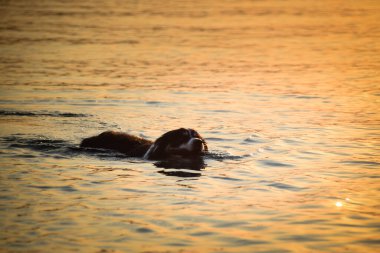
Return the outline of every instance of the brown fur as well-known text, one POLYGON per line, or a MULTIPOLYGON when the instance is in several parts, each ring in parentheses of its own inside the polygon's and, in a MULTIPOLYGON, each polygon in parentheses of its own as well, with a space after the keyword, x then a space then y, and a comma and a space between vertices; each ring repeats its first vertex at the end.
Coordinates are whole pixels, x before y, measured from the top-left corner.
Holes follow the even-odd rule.
POLYGON ((96 136, 86 138, 81 142, 80 146, 86 148, 108 149, 117 151, 132 157, 142 157, 147 159, 156 160, 165 159, 172 156, 193 157, 201 156, 208 151, 207 145, 204 139, 199 134, 199 133, 192 129, 182 128, 170 131, 164 134, 154 142, 135 136, 125 133, 110 131, 104 132, 96 136))
POLYGON ((107 131, 95 136, 87 138, 82 141, 80 146, 83 147, 96 148, 109 149, 117 151, 125 154, 132 157, 140 157, 144 155, 149 148, 154 142, 148 140, 124 133, 111 131, 107 131))

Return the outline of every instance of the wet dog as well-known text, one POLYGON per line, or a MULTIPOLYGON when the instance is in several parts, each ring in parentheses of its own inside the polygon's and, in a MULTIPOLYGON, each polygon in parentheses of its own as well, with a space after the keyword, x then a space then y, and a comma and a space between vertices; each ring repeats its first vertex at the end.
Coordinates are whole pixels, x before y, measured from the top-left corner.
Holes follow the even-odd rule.
POLYGON ((92 148, 108 149, 120 152, 131 157, 140 157, 151 160, 160 160, 178 156, 189 158, 203 156, 208 150, 208 148, 205 140, 201 137, 199 133, 192 129, 182 128, 170 131, 164 134, 155 141, 154 142, 138 137, 124 133, 111 131, 104 132, 96 136, 83 139, 79 147, 92 148))

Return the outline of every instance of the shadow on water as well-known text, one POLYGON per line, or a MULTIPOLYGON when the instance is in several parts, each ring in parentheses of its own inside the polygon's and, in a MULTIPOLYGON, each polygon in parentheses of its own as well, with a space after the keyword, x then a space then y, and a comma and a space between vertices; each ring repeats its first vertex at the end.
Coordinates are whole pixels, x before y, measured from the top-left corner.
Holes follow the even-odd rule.
POLYGON ((196 157, 198 158, 186 159, 173 159, 175 158, 155 162, 154 165, 159 168, 163 168, 163 170, 158 171, 158 172, 167 176, 186 177, 199 177, 202 175, 200 171, 205 169, 207 165, 205 164, 204 159, 203 157, 196 157))
POLYGON ((240 156, 232 155, 228 153, 221 151, 212 151, 207 153, 203 156, 189 159, 179 158, 174 158, 155 162, 154 165, 159 168, 163 168, 163 170, 158 171, 158 172, 167 176, 186 177, 198 177, 202 176, 201 171, 207 168, 207 163, 204 161, 211 160, 222 162, 225 161, 237 161, 245 158, 245 156, 240 156))

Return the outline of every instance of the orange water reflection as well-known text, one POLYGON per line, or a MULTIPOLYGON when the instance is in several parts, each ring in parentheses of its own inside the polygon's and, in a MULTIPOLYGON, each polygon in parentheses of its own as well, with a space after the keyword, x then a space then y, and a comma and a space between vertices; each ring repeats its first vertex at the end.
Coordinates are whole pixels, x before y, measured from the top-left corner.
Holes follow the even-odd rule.
POLYGON ((379 201, 378 197, 380 153, 379 122, 379 21, 380 5, 377 1, 343 2, 339 1, 309 2, 293 0, 289 1, 188 1, 159 3, 150 1, 109 2, 101 4, 97 2, 21 1, 4 3, 1 9, 0 59, 1 111, 0 131, 2 150, 0 186, 3 200, 0 247, 8 251, 50 251, 60 247, 63 251, 182 252, 372 252, 378 247, 379 201), (161 169, 150 162, 71 152, 80 139, 107 129, 122 130, 153 139, 168 130, 183 126, 196 128, 207 138, 214 152, 223 155, 206 159, 207 167, 192 178, 173 177, 173 173, 158 173, 161 169), (66 117, 62 112, 74 113, 75 117, 66 117))

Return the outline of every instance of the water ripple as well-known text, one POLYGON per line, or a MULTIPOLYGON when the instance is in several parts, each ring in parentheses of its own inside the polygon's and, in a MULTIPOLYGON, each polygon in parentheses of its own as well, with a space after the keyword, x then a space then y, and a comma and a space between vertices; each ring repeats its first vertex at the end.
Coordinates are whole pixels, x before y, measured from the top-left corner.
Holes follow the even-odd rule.
POLYGON ((37 188, 43 190, 48 190, 55 189, 60 190, 66 192, 74 192, 78 191, 78 190, 71 186, 45 186, 41 185, 41 186, 32 185, 28 187, 37 188))
POLYGON ((378 162, 371 161, 357 160, 347 160, 339 162, 343 164, 354 165, 360 165, 372 167, 377 167, 377 169, 380 165, 380 163, 378 162))
POLYGON ((275 167, 293 167, 293 165, 285 163, 275 161, 271 160, 259 160, 260 163, 266 166, 275 167))
POLYGON ((56 112, 57 111, 49 112, 41 111, 37 112, 29 111, 24 111, 4 110, 0 110, 0 116, 20 116, 39 117, 43 116, 48 117, 80 117, 78 118, 84 117, 88 117, 93 115, 87 114, 76 113, 56 112))
POLYGON ((305 189, 306 188, 298 187, 282 183, 272 183, 267 185, 270 186, 281 189, 292 191, 301 191, 305 189))

